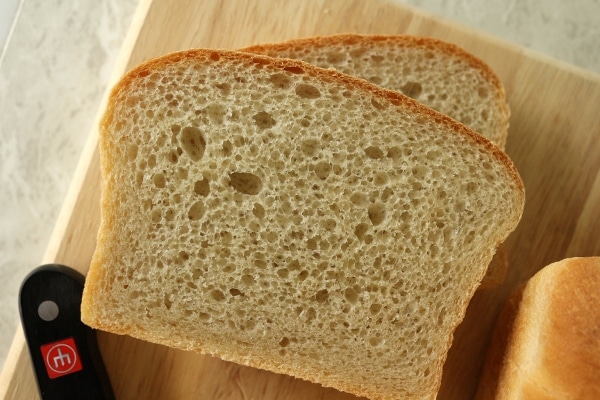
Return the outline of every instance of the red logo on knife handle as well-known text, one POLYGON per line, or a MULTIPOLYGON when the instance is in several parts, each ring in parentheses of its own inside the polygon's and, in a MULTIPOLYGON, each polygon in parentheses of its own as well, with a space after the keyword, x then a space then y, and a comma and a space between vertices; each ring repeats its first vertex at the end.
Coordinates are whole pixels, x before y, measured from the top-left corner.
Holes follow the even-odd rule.
POLYGON ((41 350, 46 368, 49 378, 53 379, 79 371, 83 369, 75 342, 73 338, 67 338, 62 340, 44 345, 41 346, 41 350))

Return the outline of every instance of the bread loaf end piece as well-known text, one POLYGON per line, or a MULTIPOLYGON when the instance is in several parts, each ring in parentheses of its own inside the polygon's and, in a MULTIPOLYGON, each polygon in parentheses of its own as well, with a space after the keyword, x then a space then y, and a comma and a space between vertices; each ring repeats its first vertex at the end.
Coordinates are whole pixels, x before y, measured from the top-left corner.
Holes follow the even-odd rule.
POLYGON ((600 398, 600 282, 600 257, 582 257, 562 260, 546 266, 520 288, 510 297, 499 318, 487 358, 476 398, 480 400, 503 399, 591 399, 600 398))
POLYGON ((201 49, 171 54, 141 65, 126 75, 113 91, 101 126, 100 145, 102 168, 102 216, 98 242, 84 289, 82 320, 96 328, 178 348, 212 354, 231 361, 291 375, 375 399, 434 398, 441 379, 442 366, 455 329, 496 248, 516 226, 523 210, 524 190, 517 172, 507 156, 491 143, 460 124, 397 93, 385 91, 362 80, 300 62, 234 52, 201 49))

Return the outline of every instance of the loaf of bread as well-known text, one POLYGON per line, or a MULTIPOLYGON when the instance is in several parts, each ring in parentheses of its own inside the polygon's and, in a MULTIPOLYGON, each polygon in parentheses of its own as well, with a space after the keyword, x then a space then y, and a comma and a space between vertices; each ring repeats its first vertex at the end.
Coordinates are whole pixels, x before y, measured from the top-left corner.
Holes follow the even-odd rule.
MULTIPOLYGON (((367 80, 384 88, 401 92, 424 104, 456 119, 491 140, 503 150, 506 142, 509 123, 510 110, 506 101, 505 90, 499 78, 487 64, 456 45, 431 38, 402 35, 383 36, 379 35, 340 34, 336 35, 291 40, 286 42, 256 45, 242 49, 244 51, 276 57, 298 59, 323 68, 333 68, 343 73, 367 80)), ((480 288, 491 288, 500 285, 504 280, 508 266, 504 249, 501 245, 489 266, 480 288)))
POLYGON ((600 399, 600 257, 583 257, 566 259, 546 266, 510 297, 500 315, 485 364, 477 394, 476 400, 506 400, 510 399, 545 400, 557 399, 572 400, 600 399))
POLYGON ((178 348, 208 353, 233 362, 287 374, 374 399, 433 399, 440 384, 442 367, 455 330, 499 243, 516 227, 523 211, 524 189, 519 174, 507 155, 485 138, 452 119, 398 93, 382 89, 363 80, 295 60, 273 58, 234 51, 199 49, 170 54, 144 63, 127 74, 113 90, 100 129, 102 189, 100 229, 82 300, 82 320, 92 327, 178 348))

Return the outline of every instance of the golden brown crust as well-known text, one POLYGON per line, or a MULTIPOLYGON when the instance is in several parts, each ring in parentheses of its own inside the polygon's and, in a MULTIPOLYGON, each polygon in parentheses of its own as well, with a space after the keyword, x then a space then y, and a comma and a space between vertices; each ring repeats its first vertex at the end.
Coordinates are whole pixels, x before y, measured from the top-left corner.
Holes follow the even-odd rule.
POLYGON ((584 257, 567 259, 551 264, 539 272, 511 296, 500 316, 488 354, 476 398, 480 400, 521 398, 532 399, 562 398, 569 399, 588 399, 600 397, 600 312, 597 306, 600 302, 600 257, 584 257))

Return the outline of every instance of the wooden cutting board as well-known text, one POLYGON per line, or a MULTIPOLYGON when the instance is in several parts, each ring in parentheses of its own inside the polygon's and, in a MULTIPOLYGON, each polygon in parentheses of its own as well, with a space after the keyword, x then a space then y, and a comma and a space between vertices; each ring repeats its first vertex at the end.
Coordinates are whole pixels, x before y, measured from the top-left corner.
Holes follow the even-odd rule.
MULTIPOLYGON (((344 33, 413 34, 436 37, 459 45, 486 61, 497 73, 505 85, 512 111, 507 150, 522 175, 527 193, 527 202, 522 222, 505 244, 510 268, 503 286, 477 292, 470 305, 465 320, 458 329, 446 363, 439 399, 470 399, 475 391, 492 328, 499 309, 509 293, 543 266, 566 257, 600 255, 600 77, 391 1, 329 0, 289 0, 278 2, 263 0, 206 0, 202 1, 142 0, 120 58, 113 82, 128 69, 145 60, 172 51, 194 47, 237 48, 260 42, 270 42, 322 34, 344 33)), ((206 356, 174 350, 125 337, 100 332, 99 341, 105 362, 118 399, 350 399, 354 396, 289 377, 240 366, 206 356)), ((97 131, 93 129, 43 262, 59 262, 86 272, 94 249, 99 220, 99 159, 97 151, 97 131)), ((16 333, 0 382, 0 395, 5 399, 38 398, 21 330, 16 333)))

